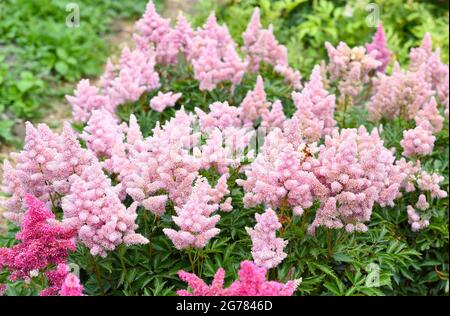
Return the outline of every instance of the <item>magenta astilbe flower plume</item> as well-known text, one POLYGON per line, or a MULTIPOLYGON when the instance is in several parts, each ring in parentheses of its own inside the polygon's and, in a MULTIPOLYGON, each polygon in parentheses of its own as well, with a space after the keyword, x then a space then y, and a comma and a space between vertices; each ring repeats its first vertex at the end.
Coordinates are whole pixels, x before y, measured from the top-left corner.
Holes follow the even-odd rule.
POLYGON ((76 231, 65 227, 55 220, 55 216, 45 205, 45 204, 30 194, 26 194, 24 198, 28 208, 24 216, 20 232, 15 236, 20 243, 10 248, 0 248, 0 269, 5 268, 9 270, 11 280, 28 279, 31 277, 30 273, 35 270, 42 271, 49 265, 56 265, 60 263, 64 263, 67 259, 69 251, 75 251, 76 247, 74 238, 76 231))
POLYGON ((135 221, 137 217, 136 210, 137 204, 133 203, 128 209, 121 203, 116 191, 111 185, 111 181, 103 172, 99 163, 94 163, 83 171, 82 176, 74 175, 70 178, 71 184, 70 193, 63 198, 62 203, 62 208, 64 212, 64 221, 67 226, 77 228, 78 232, 78 238, 89 248, 92 255, 98 255, 105 257, 108 251, 114 250, 118 245, 123 243, 127 245, 140 244, 148 243, 148 240, 141 235, 136 233, 137 225, 135 221))
POLYGON ((100 93, 98 88, 90 84, 89 79, 84 79, 79 82, 74 92, 74 96, 66 96, 66 98, 72 107, 72 115, 75 121, 87 122, 93 110, 98 110, 103 108, 110 109, 110 101, 109 97, 100 93))
POLYGON ((417 113, 429 100, 434 93, 431 85, 426 79, 425 65, 414 72, 401 70, 399 64, 395 63, 392 75, 390 76, 380 73, 373 80, 375 91, 369 102, 369 119, 376 121, 382 118, 392 119, 395 117, 401 116, 408 120, 413 119, 417 113))
POLYGON ((54 296, 58 295, 62 285, 70 269, 68 265, 64 263, 61 263, 57 265, 57 267, 53 270, 49 271, 45 273, 45 275, 48 281, 49 285, 46 289, 42 290, 39 295, 42 296, 54 296))
POLYGON ((326 136, 324 145, 321 146, 318 157, 319 167, 315 168, 314 172, 317 177, 329 190, 329 197, 336 200, 327 202, 322 206, 325 210, 319 210, 314 221, 309 229, 310 233, 314 233, 316 227, 323 225, 334 228, 339 228, 345 225, 347 231, 364 231, 368 228, 363 223, 369 221, 374 203, 378 203, 381 207, 394 206, 394 200, 400 195, 399 188, 405 176, 395 164, 395 157, 391 151, 384 147, 383 142, 375 128, 370 134, 362 125, 358 130, 352 129, 334 130, 331 136, 326 136))
POLYGON ((240 106, 241 110, 241 118, 246 125, 251 125, 260 117, 268 112, 271 104, 267 101, 265 92, 264 87, 264 82, 262 77, 258 76, 256 84, 254 90, 248 91, 246 96, 242 102, 240 106))
POLYGON ((178 100, 182 95, 181 93, 176 93, 170 92, 166 93, 158 92, 158 95, 152 98, 150 102, 150 106, 153 110, 158 112, 162 112, 168 107, 173 107, 178 100))
POLYGON ((432 127, 430 123, 426 120, 421 122, 421 124, 417 126, 413 129, 403 131, 403 139, 399 142, 403 149, 403 156, 407 157, 416 156, 422 156, 431 155, 433 151, 434 145, 436 138, 432 133, 432 127))
POLYGON ((220 215, 211 215, 218 210, 219 206, 213 199, 210 193, 212 189, 205 178, 199 177, 196 181, 193 190, 186 203, 183 207, 174 207, 177 215, 172 217, 176 225, 179 226, 180 230, 168 229, 163 229, 164 234, 170 238, 177 249, 196 248, 201 248, 205 247, 209 240, 219 234, 220 230, 214 226, 220 220, 220 215))
POLYGON ((382 64, 376 58, 376 52, 374 51, 367 53, 365 47, 358 47, 350 48, 345 42, 340 42, 336 48, 332 46, 328 41, 325 44, 330 62, 329 61, 328 69, 331 76, 331 80, 339 80, 339 90, 342 96, 356 97, 363 89, 364 85, 369 82, 371 73, 382 64))
POLYGON ((84 129, 81 137, 86 143, 87 147, 98 157, 111 157, 111 152, 117 140, 123 138, 123 134, 125 130, 125 125, 119 125, 119 121, 106 110, 97 110, 92 113, 92 115, 84 129))
POLYGON ((378 25, 377 31, 374 36, 372 42, 366 45, 366 48, 369 54, 373 51, 376 51, 375 58, 382 64, 376 69, 379 71, 384 73, 391 59, 391 52, 387 46, 387 42, 385 34, 381 21, 378 25))
POLYGON ((83 296, 83 287, 80 283, 80 281, 76 275, 72 273, 68 273, 62 284, 61 289, 59 292, 60 297, 61 296, 83 296))
POLYGON ((432 97, 429 102, 424 105, 421 110, 417 112, 415 119, 416 125, 419 126, 424 122, 428 122, 432 132, 434 133, 438 132, 443 128, 443 124, 444 118, 440 114, 437 105, 436 98, 432 97))
POLYGON ((194 274, 183 271, 178 272, 180 279, 188 283, 191 290, 180 290, 176 293, 181 296, 292 296, 300 283, 300 280, 290 281, 284 284, 274 281, 267 281, 266 277, 267 271, 265 268, 259 267, 251 261, 242 261, 240 267, 239 274, 239 279, 233 282, 229 288, 224 288, 224 282, 225 272, 223 268, 218 269, 210 286, 194 274))
POLYGON ((313 142, 317 141, 324 136, 331 134, 336 124, 334 119, 335 103, 335 95, 329 95, 327 90, 324 89, 320 66, 316 65, 313 70, 309 81, 301 93, 297 92, 293 92, 292 95, 293 101, 297 108, 297 112, 295 114, 299 121, 301 130, 303 135, 308 142, 313 142))
POLYGON ((275 212, 269 208, 262 214, 256 214, 256 224, 254 228, 246 228, 247 233, 249 234, 252 240, 252 256, 255 263, 259 266, 268 269, 276 267, 286 258, 287 254, 283 251, 288 242, 276 237, 276 231, 282 227, 275 212))
POLYGON ((242 122, 240 118, 241 114, 241 108, 239 107, 230 106, 227 101, 223 102, 215 102, 209 105, 209 111, 210 112, 206 113, 199 108, 195 108, 195 111, 199 118, 200 126, 202 132, 205 132, 209 129, 218 128, 223 130, 229 127, 234 127, 238 128, 242 126, 242 122))

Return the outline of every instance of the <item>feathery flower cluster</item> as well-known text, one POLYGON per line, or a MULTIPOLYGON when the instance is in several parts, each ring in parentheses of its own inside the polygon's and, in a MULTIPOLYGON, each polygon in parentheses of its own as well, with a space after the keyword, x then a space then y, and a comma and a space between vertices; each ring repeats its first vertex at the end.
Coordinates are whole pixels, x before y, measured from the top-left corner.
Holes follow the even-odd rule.
POLYGON ((408 120, 413 119, 417 113, 433 94, 432 86, 426 80, 426 76, 425 67, 421 67, 416 71, 403 71, 397 61, 394 66, 391 76, 378 72, 378 76, 373 79, 373 83, 375 91, 369 102, 369 120, 377 121, 383 118, 391 119, 400 116, 408 120))
POLYGON ((377 28, 377 31, 374 36, 372 42, 366 45, 367 52, 370 53, 373 51, 377 52, 374 55, 375 59, 382 63, 376 70, 384 73, 391 59, 391 52, 387 46, 387 42, 385 34, 382 23, 380 21, 377 28))
POLYGON ((162 112, 168 107, 173 107, 178 100, 182 95, 181 93, 177 93, 175 94, 172 92, 165 93, 159 92, 158 91, 158 95, 152 98, 150 102, 150 106, 153 110, 158 112, 162 112))
POLYGON ((276 267, 286 258, 287 254, 283 251, 288 242, 276 237, 276 231, 282 227, 275 212, 269 208, 262 214, 256 214, 256 224, 254 228, 246 228, 247 233, 249 234, 252 240, 252 256, 255 263, 259 266, 268 269, 276 267))
POLYGON ((383 142, 375 128, 370 134, 362 125, 359 129, 346 129, 333 131, 332 135, 325 138, 325 144, 321 146, 318 158, 319 165, 314 171, 318 179, 329 189, 330 197, 316 213, 316 217, 308 229, 313 234, 317 226, 324 226, 331 228, 344 228, 349 232, 356 231, 364 231, 368 228, 363 224, 370 219, 371 214, 374 203, 378 203, 382 207, 394 205, 394 200, 400 196, 400 185, 405 176, 400 172, 399 167, 394 164, 395 158, 392 152, 383 146, 383 142))
POLYGON ((172 229, 163 229, 163 232, 170 238, 177 249, 183 249, 191 247, 197 248, 201 248, 205 247, 209 240, 218 234, 221 230, 215 227, 216 223, 220 220, 220 215, 215 215, 211 216, 211 214, 218 210, 219 206, 210 193, 212 189, 205 178, 199 177, 196 181, 193 190, 186 203, 183 207, 174 207, 177 215, 172 217, 176 225, 180 227, 179 231, 172 229))
POLYGON ((411 226, 411 230, 415 232, 425 228, 429 226, 429 221, 425 219, 421 219, 420 216, 416 211, 411 205, 408 205, 407 208, 408 222, 411 226))
MULTIPOLYGON (((312 171, 318 165, 318 161, 313 157, 309 156, 309 147, 303 143, 291 143, 289 140, 289 135, 278 128, 274 128, 267 136, 260 152, 252 163, 242 169, 245 172, 246 180, 238 179, 236 183, 242 186, 245 192, 244 201, 244 206, 249 207, 264 203, 274 208, 282 206, 288 206, 295 207, 300 214, 302 209, 311 207, 315 198, 322 197, 327 194, 327 189, 321 184, 312 171)), ((292 137, 296 142, 302 137, 292 137)))
POLYGON ((177 291, 178 296, 292 296, 302 280, 289 281, 285 284, 274 281, 267 281, 266 277, 267 271, 265 268, 259 267, 250 261, 243 261, 240 265, 240 269, 238 273, 239 279, 233 282, 228 288, 224 288, 225 271, 221 268, 217 271, 210 286, 193 273, 188 273, 182 270, 178 272, 180 279, 188 283, 192 291, 184 290, 177 291))
POLYGON ((86 142, 86 146, 99 158, 107 157, 107 158, 111 157, 112 152, 111 151, 117 140, 123 138, 123 134, 127 127, 123 124, 119 125, 119 121, 114 116, 104 109, 94 110, 85 127, 80 137, 86 142))
POLYGON ((335 101, 335 95, 329 95, 327 90, 324 89, 320 66, 316 65, 312 72, 310 80, 305 86, 301 93, 297 92, 292 92, 292 98, 297 109, 296 113, 294 114, 298 119, 302 134, 309 143, 317 141, 326 135, 329 135, 335 127, 336 123, 334 119, 335 101))
POLYGON ((50 265, 57 265, 66 261, 70 250, 75 252, 75 230, 64 227, 61 223, 55 220, 55 216, 45 205, 34 196, 27 194, 24 198, 27 205, 28 209, 24 216, 20 232, 16 234, 16 239, 22 242, 10 248, 0 248, 0 269, 7 267, 10 273, 10 279, 13 281, 20 279, 29 280, 32 276, 32 271, 42 271, 50 265))
POLYGON ((74 174, 80 174, 92 162, 95 157, 89 150, 82 149, 77 139, 78 135, 74 132, 69 123, 65 123, 61 135, 54 134, 46 124, 40 124, 36 127, 27 121, 26 130, 25 145, 23 151, 11 155, 17 162, 14 168, 6 159, 3 168, 4 174, 3 191, 12 196, 1 204, 8 210, 4 215, 9 220, 20 223, 25 207, 23 199, 26 193, 30 193, 44 202, 52 203, 55 207, 58 202, 56 193, 61 194, 67 193, 69 189, 68 178, 74 174))
POLYGON ((399 142, 403 149, 403 154, 405 157, 418 156, 424 156, 432 154, 433 149, 436 138, 432 133, 432 126, 426 119, 413 129, 403 131, 403 139, 399 142))
POLYGON ((240 112, 241 118, 245 126, 250 126, 259 118, 266 114, 269 110, 271 104, 266 98, 266 94, 264 88, 264 82, 262 77, 258 76, 256 84, 254 90, 248 91, 245 97, 240 106, 240 112))
POLYGON ((263 29, 260 19, 260 12, 259 8, 255 8, 251 19, 246 30, 243 34, 244 46, 242 49, 247 56, 246 57, 250 71, 258 72, 261 62, 274 66, 274 70, 286 78, 286 82, 290 84, 297 89, 301 89, 301 77, 300 72, 293 69, 288 65, 288 53, 286 47, 278 43, 273 33, 273 27, 271 24, 268 29, 263 29))
POLYGON ((86 168, 80 176, 74 175, 70 177, 71 186, 70 193, 62 199, 62 207, 64 211, 64 221, 67 226, 76 228, 78 232, 78 238, 89 248, 92 255, 99 255, 106 258, 107 251, 112 251, 121 243, 128 245, 148 243, 148 240, 141 235, 136 233, 137 225, 135 222, 137 216, 136 211, 137 204, 133 203, 128 209, 121 203, 116 191, 111 185, 111 181, 103 172, 99 163, 94 163, 86 168))
POLYGON ((74 96, 65 96, 73 109, 73 116, 76 121, 87 122, 94 110, 99 110, 103 109, 114 114, 118 105, 128 102, 137 101, 145 91, 153 90, 160 86, 159 75, 154 69, 156 64, 155 57, 155 53, 151 50, 144 52, 137 50, 132 51, 126 46, 122 52, 120 60, 120 65, 115 65, 109 60, 104 74, 101 79, 101 89, 90 85, 89 80, 81 80, 74 92, 74 96))
POLYGON ((40 292, 40 296, 54 296, 58 295, 63 296, 83 296, 83 287, 75 274, 69 272, 70 270, 67 264, 59 263, 55 270, 50 271, 45 274, 49 282, 50 286, 42 291, 40 292))
POLYGON ((415 122, 417 126, 421 126, 423 122, 428 122, 432 132, 435 133, 440 131, 443 127, 444 118, 440 114, 437 105, 436 98, 432 97, 429 102, 424 105, 420 111, 418 111, 415 117, 415 122))
POLYGON ((371 73, 383 64, 376 59, 377 51, 373 51, 366 53, 366 49, 363 47, 358 47, 350 48, 345 42, 340 42, 336 48, 330 43, 326 42, 325 44, 330 62, 328 68, 331 76, 331 80, 339 80, 339 90, 342 96, 355 97, 360 94, 363 89, 365 84, 369 83, 371 73))
POLYGON ((191 62, 194 69, 194 76, 200 83, 200 90, 206 90, 210 91, 216 88, 217 84, 226 81, 230 81, 233 87, 240 83, 245 73, 247 63, 241 60, 236 50, 237 45, 232 38, 226 26, 220 26, 217 22, 216 16, 212 13, 203 27, 198 30, 192 39, 189 45, 189 49, 188 60, 191 62))
POLYGON ((199 108, 195 108, 195 111, 199 118, 200 128, 202 132, 207 132, 209 129, 218 128, 221 130, 225 130, 229 127, 233 127, 240 128, 242 125, 241 117, 241 113, 242 107, 237 107, 231 106, 226 102, 215 102, 209 105, 209 111, 210 112, 206 113, 199 108))

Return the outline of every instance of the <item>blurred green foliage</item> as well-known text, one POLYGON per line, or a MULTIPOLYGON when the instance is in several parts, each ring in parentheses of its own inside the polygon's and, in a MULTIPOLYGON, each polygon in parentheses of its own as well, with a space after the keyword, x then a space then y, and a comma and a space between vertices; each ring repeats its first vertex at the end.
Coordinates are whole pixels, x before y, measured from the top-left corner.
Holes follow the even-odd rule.
POLYGON ((287 46, 291 65, 307 76, 315 64, 326 58, 326 51, 323 43, 327 41, 335 45, 341 40, 352 46, 358 46, 370 41, 376 29, 371 23, 377 14, 384 27, 387 34, 389 47, 395 54, 395 58, 404 66, 407 62, 409 49, 419 45, 425 33, 430 31, 435 47, 441 47, 442 59, 448 63, 449 37, 449 20, 448 1, 438 1, 368 0, 333 1, 327 0, 230 0, 218 1, 200 0, 195 21, 195 25, 201 25, 211 11, 215 10, 219 21, 227 24, 233 37, 242 44, 242 34, 245 30, 255 7, 260 7, 263 26, 273 24, 275 34, 279 42, 287 46))
MULTIPOLYGON (((136 19, 144 10, 147 0, 124 1, 80 0, 75 2, 79 6, 80 26, 71 28, 66 25, 66 18, 72 12, 65 9, 71 1, 63 0, 1 0, 0 6, 0 141, 14 141, 11 129, 18 119, 32 119, 42 115, 51 99, 57 97, 58 103, 67 91, 61 83, 77 81, 83 77, 92 77, 101 73, 104 64, 110 52, 105 36, 113 31, 113 23, 120 19, 136 19)), ((163 2, 157 1, 159 5, 163 2)))

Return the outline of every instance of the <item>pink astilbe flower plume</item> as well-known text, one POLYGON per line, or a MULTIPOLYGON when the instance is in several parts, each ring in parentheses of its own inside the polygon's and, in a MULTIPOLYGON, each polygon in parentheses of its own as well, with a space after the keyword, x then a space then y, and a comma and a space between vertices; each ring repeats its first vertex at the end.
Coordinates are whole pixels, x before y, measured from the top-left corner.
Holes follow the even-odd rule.
POLYGON ((426 79, 426 70, 425 66, 420 67, 417 71, 403 71, 398 63, 395 63, 393 71, 390 76, 379 72, 378 76, 373 79, 373 83, 375 92, 372 96, 369 102, 369 120, 377 121, 383 118, 392 119, 400 116, 408 120, 413 119, 417 113, 429 100, 434 93, 431 85, 426 79))
POLYGON ((382 64, 376 69, 379 71, 384 73, 391 59, 391 52, 387 46, 387 42, 385 34, 382 23, 380 21, 378 25, 377 31, 374 36, 372 42, 366 45, 366 48, 369 54, 373 51, 376 51, 375 58, 382 64))
MULTIPOLYGON (((242 169, 246 176, 246 180, 239 179, 235 182, 243 188, 245 193, 243 201, 246 207, 251 207, 263 203, 268 205, 273 208, 277 208, 282 205, 286 206, 297 207, 304 209, 311 207, 315 198, 323 197, 327 192, 326 187, 320 183, 312 171, 313 168, 318 166, 318 161, 307 153, 307 145, 301 142, 301 135, 299 144, 290 143, 290 135, 286 135, 279 129, 275 127, 267 136, 260 152, 252 163, 242 169)), ((298 137, 293 137, 292 141, 299 141, 298 137)))
POLYGON ((135 27, 144 41, 154 45, 158 45, 162 40, 170 31, 170 20, 161 17, 156 11, 155 5, 151 0, 147 4, 145 12, 141 19, 136 22, 135 27))
POLYGON ((64 213, 64 221, 67 226, 77 228, 78 232, 78 238, 89 248, 92 255, 99 255, 103 257, 107 256, 107 251, 112 251, 120 244, 130 245, 137 244, 145 244, 149 241, 141 235, 136 233, 137 225, 135 221, 137 217, 136 210, 137 204, 133 203, 128 209, 121 203, 115 188, 112 187, 110 179, 104 174, 99 163, 95 163, 85 169, 81 176, 75 175, 70 177, 71 185, 70 193, 63 198, 62 202, 62 206, 64 213))
POLYGON ((200 90, 206 90, 210 91, 216 88, 217 84, 227 81, 231 82, 233 87, 241 82, 247 66, 247 63, 241 60, 236 50, 237 45, 230 35, 226 26, 220 26, 217 22, 216 16, 212 13, 203 27, 197 31, 188 48, 188 59, 192 64, 194 71, 194 76, 200 83, 200 90))
POLYGON ((322 208, 317 211, 315 219, 308 229, 310 233, 314 233, 316 227, 321 226, 332 228, 340 228, 345 226, 347 232, 368 230, 363 222, 369 221, 374 203, 378 203, 381 207, 393 206, 396 198, 400 196, 400 185, 406 175, 401 172, 399 167, 394 164, 396 158, 391 151, 384 147, 383 142, 375 128, 370 134, 362 125, 358 130, 352 129, 334 130, 331 136, 326 136, 324 145, 321 146, 318 157, 319 165, 314 171, 319 181, 329 189, 329 200, 322 204, 322 208))
POLYGON ((195 108, 195 111, 199 118, 200 128, 203 133, 210 129, 217 128, 224 130, 229 127, 234 127, 238 128, 242 126, 242 122, 240 118, 241 114, 241 108, 237 107, 231 106, 226 102, 215 102, 209 105, 209 111, 210 112, 206 113, 199 108, 195 108))
POLYGON ((330 61, 328 67, 331 76, 331 80, 337 80, 339 83, 339 90, 342 96, 349 96, 353 98, 360 94, 365 84, 369 82, 371 73, 378 68, 382 64, 376 58, 376 50, 366 54, 366 49, 363 47, 358 47, 350 48, 345 42, 340 42, 336 48, 332 46, 333 45, 326 41, 325 45, 328 55, 330 61))
POLYGON ((420 111, 418 111, 415 117, 415 122, 418 127, 424 122, 428 122, 432 132, 435 133, 440 131, 443 127, 444 118, 440 114, 437 105, 436 98, 432 97, 429 102, 424 105, 420 111))
POLYGON ((273 66, 275 71, 285 77, 286 81, 287 82, 297 89, 301 88, 301 77, 300 72, 291 68, 288 64, 288 55, 287 48, 284 46, 279 44, 273 33, 273 27, 271 24, 268 29, 263 29, 260 19, 260 12, 259 8, 255 8, 251 19, 246 30, 243 34, 244 44, 243 50, 246 54, 246 60, 247 59, 250 71, 255 72, 259 71, 260 63, 263 62, 273 66))
POLYGON ((301 93, 297 92, 292 92, 292 98, 297 109, 297 113, 293 114, 297 117, 300 124, 300 128, 303 135, 308 142, 313 142, 317 141, 324 136, 330 135, 336 124, 334 119, 335 103, 335 95, 329 95, 327 90, 324 89, 320 66, 316 65, 313 70, 309 81, 301 93))
POLYGON ((411 226, 411 230, 415 232, 416 232, 429 226, 429 221, 425 219, 421 219, 419 214, 416 211, 411 205, 408 205, 407 208, 408 222, 411 226))
POLYGON ((61 296, 83 296, 83 287, 80 283, 80 281, 76 275, 72 273, 68 273, 62 284, 61 289, 59 292, 60 297, 61 296))
POLYGON ((111 157, 111 152, 117 140, 123 137, 123 134, 126 128, 124 124, 119 125, 119 121, 106 110, 97 110, 92 113, 92 115, 84 129, 81 137, 86 143, 87 147, 98 157, 111 157))
POLYGON ((240 106, 241 110, 241 118, 245 125, 251 125, 260 117, 264 114, 267 115, 267 113, 271 104, 267 101, 266 97, 266 93, 264 89, 264 82, 262 77, 258 76, 256 84, 254 90, 248 91, 246 96, 242 102, 240 106))
POLYGON ((177 249, 185 249, 190 247, 197 248, 201 248, 205 247, 209 240, 219 234, 220 230, 214 226, 220 220, 220 215, 212 215, 219 207, 218 203, 214 200, 210 193, 212 189, 205 178, 199 177, 196 181, 193 190, 186 203, 183 207, 174 207, 177 215, 172 217, 176 225, 180 227, 180 230, 168 229, 163 229, 163 232, 170 238, 177 249))
POLYGON ((283 250, 288 242, 276 237, 276 231, 282 227, 275 212, 269 208, 262 214, 256 214, 256 224, 254 228, 246 228, 247 233, 249 234, 252 240, 252 256, 256 264, 261 267, 268 269, 278 266, 287 255, 283 250))
POLYGON ((403 149, 403 156, 407 157, 416 156, 424 156, 432 154, 433 149, 436 138, 432 133, 432 127, 430 123, 426 120, 419 125, 413 129, 403 131, 403 139, 399 142, 403 149))
MULTIPOLYGON (((66 98, 72 107, 72 115, 75 121, 87 122, 92 112, 92 111, 102 109, 104 108, 109 109, 110 101, 109 97, 100 93, 98 88, 90 84, 89 79, 84 79, 79 82, 74 92, 74 96, 66 96, 66 98)), ((104 81, 107 80, 105 75, 104 81)))
POLYGON ((20 232, 15 236, 20 243, 10 248, 0 248, 0 269, 5 268, 9 270, 11 280, 14 281, 20 279, 30 279, 32 271, 43 271, 47 266, 62 263, 66 261, 70 251, 76 251, 75 238, 76 230, 64 227, 60 222, 56 221, 53 213, 47 208, 45 204, 30 194, 26 194, 24 198, 28 208, 24 216, 20 232))
POLYGON ((238 273, 239 279, 233 282, 228 288, 224 288, 224 283, 225 271, 221 268, 217 270, 211 285, 207 285, 204 281, 192 273, 188 273, 184 271, 179 271, 178 274, 181 280, 187 282, 191 290, 180 290, 176 293, 181 296, 292 296, 295 291, 301 282, 300 280, 290 281, 284 284, 276 281, 267 281, 266 277, 267 271, 265 268, 259 267, 250 261, 243 261, 240 265, 240 269, 238 273))
POLYGON ((272 128, 277 127, 282 128, 283 124, 286 120, 287 119, 285 115, 283 110, 283 106, 280 100, 276 100, 272 105, 270 111, 264 111, 261 115, 262 119, 261 124, 261 126, 269 129, 272 128))
POLYGON ((150 102, 150 106, 153 110, 158 112, 162 112, 168 107, 173 107, 178 100, 182 95, 181 93, 176 93, 174 94, 173 92, 163 93, 160 91, 157 96, 153 97, 150 102))

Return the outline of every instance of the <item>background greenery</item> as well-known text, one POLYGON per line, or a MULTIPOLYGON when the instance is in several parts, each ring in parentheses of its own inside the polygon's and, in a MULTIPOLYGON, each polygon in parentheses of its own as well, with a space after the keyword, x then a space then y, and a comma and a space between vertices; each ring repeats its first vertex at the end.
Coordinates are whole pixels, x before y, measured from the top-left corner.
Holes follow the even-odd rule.
MULTIPOLYGON (((277 269, 269 272, 270 278, 284 280, 302 277, 303 281, 297 294, 302 295, 449 295, 449 267, 448 198, 432 202, 429 212, 431 223, 429 227, 417 233, 412 233, 406 215, 406 206, 417 200, 417 193, 409 193, 392 208, 375 207, 367 234, 350 234, 319 229, 315 238, 305 234, 306 226, 312 219, 314 211, 294 220, 284 231, 284 238, 289 241, 286 251, 289 255, 277 269), (374 287, 368 286, 372 262, 380 268, 380 284, 374 287)), ((304 1, 300 0, 266 1, 261 0, 216 2, 203 0, 196 11, 200 14, 192 17, 195 24, 201 25, 211 10, 216 9, 220 20, 227 23, 235 39, 239 40, 255 5, 261 6, 264 26, 273 23, 279 40, 289 46, 291 62, 302 71, 305 78, 314 64, 325 58, 323 43, 329 41, 335 44, 341 39, 352 45, 361 45, 370 40, 374 30, 365 24, 367 1, 304 1), (346 2, 354 8, 352 17, 347 17, 346 2)), ((81 246, 69 259, 81 267, 81 279, 88 295, 173 295, 176 289, 187 287, 175 275, 179 269, 192 270, 187 252, 178 252, 162 232, 163 228, 172 227, 171 216, 175 211, 169 205, 167 214, 153 226, 153 216, 140 208, 138 220, 140 232, 149 237, 152 245, 121 248, 104 259, 92 258, 85 247, 81 246)), ((390 48, 404 66, 410 47, 418 45, 425 31, 431 31, 435 46, 441 46, 444 57, 448 61, 448 9, 443 2, 394 1, 375 1, 382 6, 381 18, 387 30, 390 48)), ((235 179, 242 176, 233 171, 229 183, 232 193, 234 212, 223 214, 218 226, 222 231, 198 255, 199 260, 193 268, 205 278, 211 277, 220 266, 226 269, 228 282, 236 278, 239 261, 250 258, 251 241, 243 228, 254 226, 254 212, 262 212, 262 207, 245 209, 242 204, 243 191, 233 183, 235 179)), ((28 62, 17 63, 16 67, 29 71, 36 78, 42 77, 43 86, 73 80, 81 76, 94 76, 100 71, 107 54, 107 47, 102 37, 108 30, 108 24, 99 27, 98 19, 91 18, 96 34, 83 32, 78 36, 86 36, 86 46, 83 54, 77 55, 78 45, 66 47, 67 56, 84 60, 85 55, 97 51, 102 52, 89 57, 90 65, 85 68, 70 67, 65 75, 56 69, 56 59, 70 64, 63 54, 56 52, 56 46, 42 52, 53 52, 54 62, 46 65, 41 58, 33 55, 23 59, 28 62)), ((226 101, 237 105, 254 85, 255 76, 247 75, 231 97, 226 86, 207 93, 200 92, 188 66, 182 64, 174 68, 164 70, 162 91, 183 91, 183 96, 179 103, 191 110, 196 106, 205 106, 215 101, 226 101)), ((426 170, 444 175, 446 180, 440 185, 448 191, 449 179, 449 132, 447 119, 444 130, 439 133, 433 154, 422 161, 426 170)), ((176 111, 172 107, 161 114, 146 111, 137 103, 122 105, 118 114, 126 121, 130 113, 135 113, 145 136, 149 135, 157 121, 165 122, 176 111)), ((268 100, 281 99, 287 113, 292 113, 294 107, 290 98, 290 89, 268 68, 262 68, 268 100)), ((412 127, 413 122, 395 120, 391 122, 383 122, 385 146, 398 148, 403 130, 412 127)), ((38 279, 29 284, 18 282, 8 288, 8 294, 37 294, 43 286, 38 279)), ((371 129, 374 125, 366 120, 367 112, 360 107, 352 107, 347 122, 350 128, 363 124, 371 129)), ((49 91, 34 84, 26 93, 37 99, 46 96, 49 91)), ((9 232, 0 239, 0 245, 13 245, 16 228, 11 226, 9 232)), ((102 1, 104 10, 113 10, 114 4, 128 8, 124 2, 102 1)), ((18 71, 15 78, 4 79, 3 84, 15 85, 22 80, 18 71)), ((203 173, 212 183, 219 177, 213 169, 203 173)), ((34 48, 27 53, 41 54, 39 41, 34 48)), ((13 103, 8 103, 8 111, 22 115, 20 110, 12 111, 13 103)), ((103 6, 92 1, 83 1, 99 9, 103 6)), ((20 22, 16 27, 28 36, 32 30, 21 29, 20 22)), ((58 8, 63 8, 64 1, 44 1, 59 4, 58 8)), ((152 92, 142 98, 147 101, 156 93, 152 92)), ((38 102, 30 113, 38 114, 38 102)), ((7 278, 4 270, 0 275, 0 282, 7 278)), ((133 8, 129 15, 137 13, 133 8)))
MULTIPOLYGON (((121 1, 107 0, 77 0, 80 10, 80 27, 70 28, 66 26, 66 18, 69 14, 65 6, 72 1, 60 0, 0 0, 0 142, 15 140, 13 132, 14 125, 24 120, 39 119, 50 111, 52 103, 61 106, 65 94, 72 92, 74 83, 85 77, 94 77, 100 74, 111 50, 105 37, 115 31, 114 24, 121 20, 133 20, 139 17, 145 9, 146 0, 121 1)), ((163 1, 155 1, 159 6, 163 1)))

